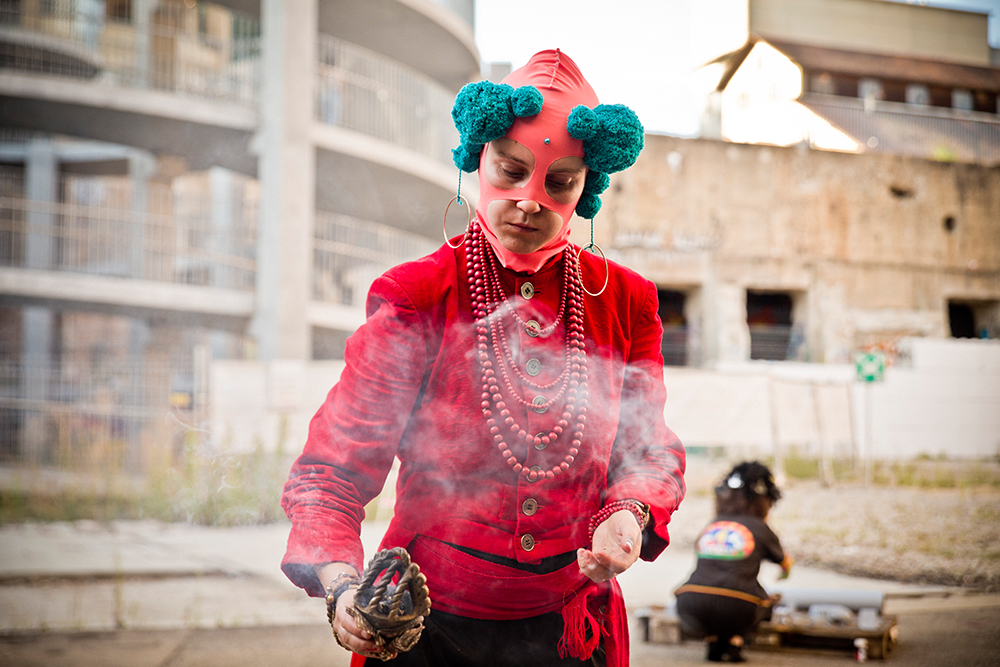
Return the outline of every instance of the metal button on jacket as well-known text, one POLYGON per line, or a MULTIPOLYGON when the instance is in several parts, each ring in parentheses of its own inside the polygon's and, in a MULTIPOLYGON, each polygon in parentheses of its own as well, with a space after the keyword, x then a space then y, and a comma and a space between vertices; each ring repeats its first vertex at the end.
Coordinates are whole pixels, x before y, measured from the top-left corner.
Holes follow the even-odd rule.
POLYGON ((541 332, 541 326, 536 320, 530 320, 525 323, 525 329, 527 334, 532 337, 538 337, 541 332))
POLYGON ((530 299, 534 296, 535 292, 534 285, 530 282, 526 282, 521 285, 520 290, 521 296, 525 299, 530 299))
POLYGON ((528 534, 524 534, 521 538, 520 542, 522 547, 526 551, 532 551, 535 546, 535 540, 532 535, 528 534))
POLYGON ((540 414, 546 412, 548 408, 546 399, 542 396, 536 396, 532 401, 534 411, 540 414))
POLYGON ((541 372, 542 366, 541 362, 536 358, 531 358, 526 362, 525 369, 528 374, 532 376, 537 376, 541 372))
POLYGON ((532 498, 527 498, 522 504, 522 509, 523 513, 527 516, 532 516, 537 512, 538 508, 538 504, 536 500, 532 498))
MULTIPOLYGON (((535 449, 540 451, 545 449, 548 445, 544 442, 540 442, 534 445, 535 449)), ((541 438, 548 435, 546 432, 542 431, 536 434, 537 438, 541 438)))

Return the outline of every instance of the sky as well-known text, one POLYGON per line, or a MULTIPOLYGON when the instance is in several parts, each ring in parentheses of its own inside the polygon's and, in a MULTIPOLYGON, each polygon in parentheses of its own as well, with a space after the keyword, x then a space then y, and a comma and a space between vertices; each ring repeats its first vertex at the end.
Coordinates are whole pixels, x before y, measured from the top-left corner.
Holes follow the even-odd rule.
MULTIPOLYGON (((715 82, 706 71, 697 72, 700 66, 716 57, 739 47, 745 37, 747 0, 476 0, 476 40, 483 62, 511 62, 515 68, 525 63, 535 51, 559 47, 579 65, 603 103, 624 103, 634 109, 648 132, 688 136, 698 135, 704 97, 715 82)), ((989 39, 992 46, 1000 48, 1000 0, 909 0, 909 3, 990 12, 989 39)))

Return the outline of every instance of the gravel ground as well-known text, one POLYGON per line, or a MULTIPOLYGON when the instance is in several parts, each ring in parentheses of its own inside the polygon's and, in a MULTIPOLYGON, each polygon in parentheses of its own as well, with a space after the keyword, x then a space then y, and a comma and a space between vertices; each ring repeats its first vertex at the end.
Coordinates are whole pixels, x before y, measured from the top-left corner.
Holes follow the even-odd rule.
MULTIPOLYGON (((1000 489, 988 485, 959 489, 947 489, 837 484, 826 488, 814 480, 785 483, 782 497, 768 519, 787 552, 799 563, 853 575, 924 584, 955 586, 986 592, 1000 592, 1000 489)), ((678 547, 692 548, 702 528, 711 520, 714 507, 711 485, 694 483, 671 525, 672 543, 678 547)))

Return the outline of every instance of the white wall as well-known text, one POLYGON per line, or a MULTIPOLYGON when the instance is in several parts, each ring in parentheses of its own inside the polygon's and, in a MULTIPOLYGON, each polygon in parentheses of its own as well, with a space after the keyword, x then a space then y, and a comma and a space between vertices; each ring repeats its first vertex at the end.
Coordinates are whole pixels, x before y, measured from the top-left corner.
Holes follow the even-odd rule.
POLYGON ((884 382, 872 387, 873 420, 871 428, 876 458, 906 459, 923 454, 965 458, 992 457, 1000 455, 1000 341, 913 338, 904 340, 902 351, 910 357, 909 361, 888 369, 884 382))
POLYGON ((300 361, 282 360, 270 361, 212 361, 210 368, 210 423, 211 443, 220 449, 249 452, 260 446, 266 451, 299 452, 307 436, 309 422, 339 377, 345 363, 341 361, 300 361))
MULTIPOLYGON (((786 452, 793 447, 804 456, 847 458, 866 455, 882 460, 904 460, 923 455, 970 459, 996 456, 1000 451, 1000 341, 912 338, 901 341, 895 363, 887 368, 883 381, 866 385, 856 381, 854 365, 780 362, 736 362, 719 364, 715 369, 665 368, 668 398, 665 410, 666 422, 688 447, 723 447, 733 457, 770 456, 776 444, 786 452)), ((309 421, 339 378, 344 365, 341 361, 309 362, 281 361, 268 362, 216 361, 210 367, 211 441, 221 449, 251 451, 260 444, 268 451, 298 452, 304 444, 309 421)))

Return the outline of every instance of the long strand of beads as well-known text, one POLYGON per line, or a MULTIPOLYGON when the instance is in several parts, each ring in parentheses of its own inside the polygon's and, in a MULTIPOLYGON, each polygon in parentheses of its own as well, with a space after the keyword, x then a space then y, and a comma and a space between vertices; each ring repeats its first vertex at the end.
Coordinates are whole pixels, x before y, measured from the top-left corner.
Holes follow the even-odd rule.
MULTIPOLYGON (((502 305, 505 311, 512 316, 523 327, 527 327, 527 323, 522 319, 505 295, 496 268, 496 259, 492 258, 489 262, 490 269, 486 285, 488 302, 494 309, 498 305, 502 305)), ((539 330, 538 336, 546 337, 556 329, 562 321, 566 307, 568 290, 564 288, 561 295, 559 307, 556 318, 553 323, 539 330)))
MULTIPOLYGON (((539 390, 549 389, 562 382, 562 387, 557 394, 542 404, 546 407, 561 397, 567 386, 567 380, 574 355, 567 346, 564 367, 560 375, 550 383, 540 384, 533 381, 524 375, 513 361, 513 357, 507 342, 505 328, 495 308, 493 314, 489 319, 492 346, 500 367, 502 378, 509 392, 521 403, 526 406, 531 407, 514 389, 509 377, 508 368, 525 384, 539 390)), ((498 281, 495 259, 487 255, 483 262, 489 266, 489 273, 498 281)), ((566 301, 566 293, 572 291, 572 285, 568 284, 564 287, 562 301, 566 301)), ((578 295, 574 295, 569 298, 573 299, 578 295)))
MULTIPOLYGON (((497 449, 513 470, 531 482, 551 479, 570 468, 579 452, 587 416, 587 367, 583 328, 583 300, 579 292, 574 253, 564 250, 564 289, 560 310, 568 308, 566 340, 569 374, 559 393, 566 392, 565 409, 553 428, 545 435, 530 436, 512 417, 505 403, 489 351, 497 336, 491 321, 500 315, 496 312, 506 298, 498 301, 489 298, 492 286, 486 263, 485 241, 477 219, 466 236, 465 245, 468 280, 473 314, 476 320, 477 355, 482 373, 481 407, 489 430, 497 449), (563 461, 546 471, 527 469, 513 453, 506 441, 500 421, 519 441, 537 446, 551 444, 559 439, 573 423, 572 438, 563 461)), ((503 367, 504 361, 515 367, 508 351, 493 344, 493 349, 498 363, 503 367)), ((524 402, 511 385, 502 367, 502 372, 509 394, 524 402)))

